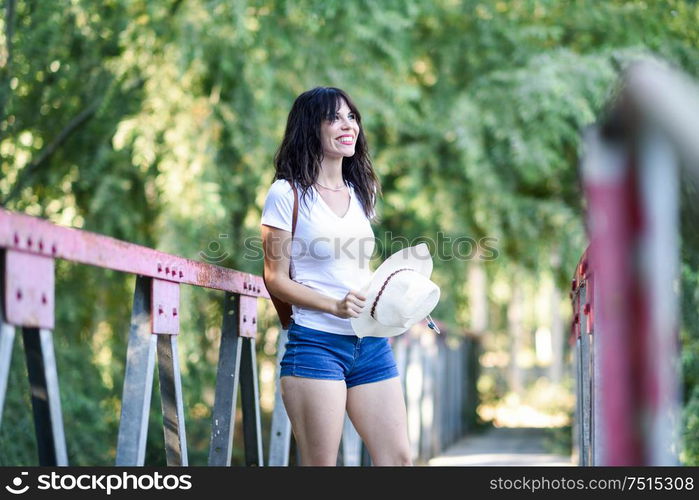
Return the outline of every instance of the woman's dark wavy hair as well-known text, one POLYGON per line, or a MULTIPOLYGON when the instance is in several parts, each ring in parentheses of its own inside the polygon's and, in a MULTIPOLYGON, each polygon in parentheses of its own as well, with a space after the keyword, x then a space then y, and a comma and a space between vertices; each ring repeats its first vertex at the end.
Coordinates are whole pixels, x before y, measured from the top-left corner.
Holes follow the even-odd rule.
POLYGON ((274 180, 283 179, 297 184, 301 189, 301 199, 305 198, 308 191, 316 181, 321 169, 322 152, 321 131, 322 120, 334 118, 344 99, 355 116, 360 129, 355 146, 355 154, 351 157, 344 157, 342 161, 342 171, 343 179, 352 185, 365 213, 369 218, 376 203, 377 196, 381 196, 381 185, 371 163, 368 147, 361 122, 361 116, 352 100, 343 90, 333 87, 317 87, 303 93, 296 98, 289 114, 283 140, 274 158, 276 172, 274 180))

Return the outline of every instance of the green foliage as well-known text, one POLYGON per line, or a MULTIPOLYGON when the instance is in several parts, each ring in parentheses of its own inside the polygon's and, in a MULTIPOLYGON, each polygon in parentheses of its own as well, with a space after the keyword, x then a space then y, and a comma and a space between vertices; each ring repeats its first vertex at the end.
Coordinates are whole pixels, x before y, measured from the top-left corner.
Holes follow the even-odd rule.
POLYGON ((696 200, 699 193, 695 179, 687 175, 682 181, 682 208, 681 213, 682 245, 681 292, 682 324, 680 330, 681 350, 681 362, 683 377, 683 397, 684 405, 682 418, 683 424, 682 440, 684 445, 681 455, 683 464, 694 466, 699 465, 699 391, 699 228, 697 222, 699 218, 699 210, 696 206, 696 200))
POLYGON ((692 466, 699 464, 699 432, 699 386, 694 386, 691 395, 683 409, 683 433, 682 431, 683 448, 681 455, 683 465, 692 466))
POLYGON ((38 456, 36 450, 36 442, 31 410, 29 383, 24 361, 24 355, 16 340, 14 347, 11 367, 8 382, 6 398, 3 413, 2 426, 0 426, 0 466, 17 465, 33 465, 38 464, 38 456))
MULTIPOLYGON (((383 221, 374 230, 380 241, 388 234, 436 239, 438 235, 497 238, 498 259, 485 267, 492 276, 513 269, 553 272, 563 287, 586 243, 577 173, 581 129, 597 120, 621 69, 631 60, 654 52, 696 76, 699 66, 698 5, 692 1, 515 0, 492 2, 469 0, 320 1, 138 0, 75 0, 68 2, 8 0, 15 13, 0 20, 0 199, 5 207, 189 257, 260 274, 263 261, 244 252, 244 241, 259 236, 260 207, 273 175, 272 159, 294 96, 316 84, 344 87, 358 103, 385 195, 378 208, 383 221)), ((133 278, 59 262, 57 273, 57 349, 72 464, 113 463, 133 278)), ((189 431, 194 442, 192 463, 204 463, 220 312, 221 293, 183 288, 181 351, 185 392, 189 431)), ((468 306, 463 281, 469 262, 455 259, 435 263, 434 279, 442 286, 443 298, 435 314, 457 332, 467 324, 468 306)), ((0 434, 3 463, 30 463, 31 436, 25 397, 18 387, 10 393, 0 434), (27 437, 6 434, 8 428, 27 430, 27 437)), ((155 405, 147 461, 162 462, 162 435, 155 405)), ((21 356, 16 353, 11 376, 21 379, 21 356)), ((689 374, 696 365, 695 356, 684 365, 689 374)))

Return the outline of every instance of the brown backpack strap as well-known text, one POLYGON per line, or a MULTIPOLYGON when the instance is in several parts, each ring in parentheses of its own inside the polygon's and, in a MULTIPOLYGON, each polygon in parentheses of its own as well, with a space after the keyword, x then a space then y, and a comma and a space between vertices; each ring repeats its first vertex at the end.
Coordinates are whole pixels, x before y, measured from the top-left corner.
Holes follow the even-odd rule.
POLYGON ((292 187, 294 194, 294 204, 292 222, 292 239, 295 232, 296 225, 298 217, 298 195, 296 187, 292 181, 292 187))
MULTIPOLYGON (((276 310, 283 329, 288 330, 290 326, 293 312, 291 304, 280 299, 269 292, 270 298, 276 310)), ((289 181, 292 187, 294 194, 294 204, 292 220, 292 240, 295 230, 298 217, 298 196, 297 189, 293 182, 289 181)), ((263 267, 262 276, 265 281, 264 265, 263 267)), ((291 266, 290 264, 289 272, 291 278, 291 266)))
MULTIPOLYGON (((294 194, 294 204, 292 220, 292 233, 291 237, 293 242, 293 239, 297 223, 298 215, 298 194, 297 189, 294 183, 292 181, 292 187, 294 194)), ((290 278, 291 276, 291 264, 290 262, 289 273, 290 278)))

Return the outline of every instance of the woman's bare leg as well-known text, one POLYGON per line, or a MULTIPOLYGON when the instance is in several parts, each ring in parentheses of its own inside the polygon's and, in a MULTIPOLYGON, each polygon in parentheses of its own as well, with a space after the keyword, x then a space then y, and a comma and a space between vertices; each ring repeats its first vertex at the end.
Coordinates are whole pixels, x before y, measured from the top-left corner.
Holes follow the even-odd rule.
POLYGON ((343 428, 347 394, 346 383, 341 380, 327 380, 313 379, 290 376, 285 376, 280 379, 283 400, 292 425, 293 432, 300 452, 302 465, 329 466, 335 466, 343 428))
POLYGON ((389 466, 412 465, 407 428, 407 414, 401 385, 398 376, 390 379, 372 383, 359 385, 347 390, 347 408, 348 414, 354 425, 367 447, 374 465, 381 466, 389 466))

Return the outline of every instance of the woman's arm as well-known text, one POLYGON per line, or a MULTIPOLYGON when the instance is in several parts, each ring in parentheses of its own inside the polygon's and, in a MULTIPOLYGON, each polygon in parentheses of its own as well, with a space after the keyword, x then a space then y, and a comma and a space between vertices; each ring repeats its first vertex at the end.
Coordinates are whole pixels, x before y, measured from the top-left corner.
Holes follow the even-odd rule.
POLYGON ((262 240, 264 256, 264 271, 267 288, 274 295, 284 301, 298 306, 320 310, 342 318, 357 317, 364 306, 365 297, 352 289, 343 299, 338 300, 320 293, 308 287, 294 281, 289 277, 291 233, 287 231, 262 224, 262 240))

